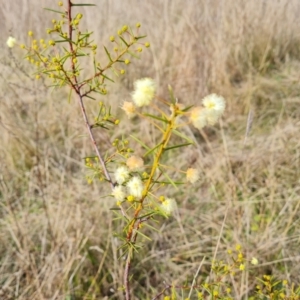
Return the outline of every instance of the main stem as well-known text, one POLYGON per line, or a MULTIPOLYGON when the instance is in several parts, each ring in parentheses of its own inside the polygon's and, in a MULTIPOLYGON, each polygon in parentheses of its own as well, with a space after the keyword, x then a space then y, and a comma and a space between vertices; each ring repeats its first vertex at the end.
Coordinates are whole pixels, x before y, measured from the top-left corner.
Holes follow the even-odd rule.
MULTIPOLYGON (((131 300, 129 279, 129 275, 131 263, 131 261, 133 254, 133 249, 131 245, 136 242, 137 232, 134 233, 134 229, 140 213, 143 207, 143 203, 151 187, 151 184, 156 171, 159 166, 159 162, 170 139, 172 132, 172 128, 173 130, 175 126, 176 114, 176 109, 175 106, 169 121, 168 125, 165 131, 161 142, 155 157, 150 174, 145 187, 145 196, 143 196, 135 212, 134 217, 132 220, 128 230, 127 237, 128 246, 129 248, 126 260, 124 274, 124 280, 125 294, 126 300, 131 300)), ((137 225, 136 231, 139 229, 137 225)))

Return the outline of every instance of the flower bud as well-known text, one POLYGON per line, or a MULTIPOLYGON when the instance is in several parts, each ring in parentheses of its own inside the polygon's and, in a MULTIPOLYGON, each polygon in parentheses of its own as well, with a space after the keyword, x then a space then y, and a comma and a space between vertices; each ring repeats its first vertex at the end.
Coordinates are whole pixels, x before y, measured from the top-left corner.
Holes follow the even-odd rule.
POLYGON ((127 159, 126 164, 129 169, 129 170, 133 171, 136 171, 140 169, 144 166, 144 162, 142 158, 137 156, 131 156, 131 157, 127 159))

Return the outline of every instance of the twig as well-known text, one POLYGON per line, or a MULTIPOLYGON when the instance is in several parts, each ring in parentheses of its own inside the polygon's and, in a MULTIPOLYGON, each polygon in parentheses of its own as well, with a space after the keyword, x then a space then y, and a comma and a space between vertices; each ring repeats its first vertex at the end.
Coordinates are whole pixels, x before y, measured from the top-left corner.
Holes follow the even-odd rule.
MULTIPOLYGON (((69 83, 71 84, 71 88, 74 89, 78 97, 78 99, 84 120, 91 140, 96 153, 99 160, 103 169, 106 179, 110 184, 113 189, 114 185, 106 167, 104 160, 100 152, 95 140, 92 130, 91 126, 89 123, 86 113, 85 107, 83 101, 83 95, 81 92, 81 87, 78 87, 78 83, 77 78, 78 77, 74 76, 75 85, 69 77, 69 83)), ((72 4, 71 0, 68 0, 68 8, 67 13, 69 28, 69 43, 70 51, 72 55, 76 55, 75 54, 72 41, 72 35, 73 29, 71 24, 72 20, 71 10, 72 6, 72 4)), ((71 67, 73 71, 74 75, 75 73, 75 65, 72 59, 71 61, 71 67)))
POLYGON ((199 273, 205 259, 206 259, 205 255, 200 263, 195 275, 193 279, 192 285, 190 289, 189 296, 188 294, 188 299, 190 299, 193 289, 195 285, 196 281, 197 278, 199 273))
POLYGON ((247 140, 248 136, 249 136, 252 126, 253 121, 253 117, 254 113, 253 114, 253 109, 250 109, 250 110, 248 114, 246 129, 243 145, 243 150, 244 150, 247 140))
MULTIPOLYGON (((217 252, 220 244, 220 242, 223 232, 225 224, 225 220, 226 221, 229 208, 229 205, 227 204, 226 210, 222 224, 218 238, 217 244, 215 249, 212 261, 215 261, 216 259, 217 252)), ((208 275, 207 279, 208 281, 212 273, 212 268, 211 268, 209 276, 208 275)))
POLYGON ((94 137, 92 130, 87 117, 84 105, 82 96, 80 93, 80 91, 77 92, 79 102, 83 116, 85 122, 89 135, 94 147, 94 149, 100 162, 104 172, 106 178, 109 183, 110 183, 112 189, 113 187, 114 189, 114 185, 106 167, 104 160, 99 150, 94 137))
POLYGON ((163 291, 158 294, 153 298, 152 299, 152 300, 156 300, 161 296, 165 293, 164 292, 172 287, 172 285, 168 285, 162 290, 163 291))
POLYGON ((125 294, 125 298, 126 300, 130 300, 131 299, 129 283, 129 274, 131 262, 131 254, 132 256, 131 250, 132 252, 131 248, 129 248, 127 256, 126 261, 124 272, 124 280, 125 294))

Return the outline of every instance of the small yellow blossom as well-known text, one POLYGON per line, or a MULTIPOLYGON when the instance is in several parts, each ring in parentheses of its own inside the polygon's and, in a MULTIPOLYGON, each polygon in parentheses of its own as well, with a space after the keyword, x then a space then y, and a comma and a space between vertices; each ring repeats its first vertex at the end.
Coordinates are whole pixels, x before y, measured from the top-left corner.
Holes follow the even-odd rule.
POLYGON ((161 204, 160 206, 160 210, 165 214, 168 216, 170 215, 176 210, 177 206, 176 201, 174 199, 170 198, 166 198, 161 204))
POLYGON ((165 200, 165 196, 161 195, 160 197, 159 195, 159 201, 164 202, 165 200))
POLYGON ((54 46, 55 45, 55 41, 51 40, 50 39, 48 43, 50 46, 54 46))
POLYGON ((127 159, 126 164, 129 169, 130 170, 135 171, 140 169, 144 166, 144 162, 142 158, 137 156, 131 156, 131 157, 127 159))
POLYGON ((13 37, 10 36, 7 40, 6 43, 9 48, 13 48, 17 42, 17 40, 13 37))
POLYGON ((263 275, 263 278, 268 281, 272 280, 271 279, 271 276, 269 275, 263 275))
POLYGON ((241 249, 241 245, 239 244, 238 243, 235 247, 236 251, 240 251, 241 249))
POLYGON ((124 110, 129 119, 133 118, 135 115, 136 108, 132 102, 128 102, 126 101, 122 104, 124 105, 120 108, 124 110))
POLYGON ((224 265, 223 269, 225 273, 229 272, 229 266, 228 265, 224 265))
POLYGON ((134 82, 134 91, 132 94, 132 98, 135 104, 139 107, 145 106, 149 105, 152 101, 155 95, 156 90, 156 86, 153 80, 149 78, 144 78, 134 82))
POLYGON ((241 271, 245 270, 245 266, 246 265, 242 264, 239 266, 239 268, 241 271))
POLYGON ((133 202, 135 198, 134 197, 133 195, 129 195, 127 198, 128 202, 133 202))
POLYGON ((251 260, 251 264, 253 265, 257 265, 258 263, 258 259, 255 257, 254 256, 251 260))
POLYGON ((124 187, 120 185, 113 188, 112 194, 114 197, 118 202, 124 200, 126 196, 124 189, 124 187))
POLYGON ((143 188, 143 183, 139 177, 136 176, 132 178, 131 179, 127 184, 127 189, 128 187, 129 194, 139 199, 140 198, 142 197, 144 186, 143 188))
POLYGON ((199 178, 200 177, 199 172, 197 169, 189 168, 186 172, 186 177, 188 182, 195 183, 199 178))
POLYGON ((118 168, 117 169, 115 172, 115 178, 118 184, 121 184, 125 182, 129 177, 129 171, 127 167, 123 166, 122 166, 118 168))

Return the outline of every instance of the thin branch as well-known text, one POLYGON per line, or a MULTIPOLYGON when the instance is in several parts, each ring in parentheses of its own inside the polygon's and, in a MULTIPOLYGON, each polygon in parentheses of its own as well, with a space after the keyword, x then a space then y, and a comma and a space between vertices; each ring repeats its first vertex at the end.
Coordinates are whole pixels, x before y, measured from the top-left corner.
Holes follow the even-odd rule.
MULTIPOLYGON (((83 95, 81 94, 81 90, 78 86, 77 76, 74 76, 75 85, 69 78, 69 82, 71 85, 71 89, 72 87, 75 91, 78 97, 79 103, 86 126, 91 140, 95 151, 103 169, 106 179, 110 184, 113 189, 114 185, 106 167, 104 160, 100 152, 95 140, 92 130, 91 126, 88 120, 85 108, 83 101, 83 95)), ((71 24, 72 18, 72 4, 71 0, 68 0, 68 6, 67 15, 68 19, 69 35, 69 43, 70 51, 72 54, 72 56, 75 56, 75 53, 72 42, 72 38, 73 28, 71 24)), ((75 65, 73 60, 71 60, 71 67, 73 71, 74 75, 75 73, 75 65)))
POLYGON ((113 187, 114 189, 114 185, 111 178, 109 173, 107 169, 103 158, 99 150, 97 145, 90 125, 87 117, 84 105, 82 95, 81 96, 80 92, 77 92, 79 102, 84 120, 88 131, 89 135, 94 147, 94 149, 100 162, 104 172, 106 178, 109 183, 110 183, 112 189, 113 187))
POLYGON ((131 248, 129 248, 126 261, 124 272, 124 280, 125 294, 125 298, 126 300, 130 300, 131 298, 130 292, 129 279, 129 274, 131 262, 131 254, 132 256, 131 250, 132 252, 131 248))
POLYGON ((200 263, 195 275, 193 279, 192 285, 190 289, 189 296, 188 294, 188 299, 190 299, 191 295, 196 283, 196 279, 197 279, 199 273, 204 261, 205 261, 206 258, 205 255, 200 263))
POLYGON ((245 148, 245 144, 246 146, 247 139, 250 133, 252 126, 254 115, 253 109, 250 109, 249 113, 248 113, 246 129, 243 145, 243 151, 245 148))
POLYGON ((172 285, 168 285, 162 290, 163 291, 158 294, 153 298, 152 299, 152 300, 156 300, 160 298, 159 297, 163 295, 165 292, 166 291, 170 289, 171 287, 172 289, 172 285))

